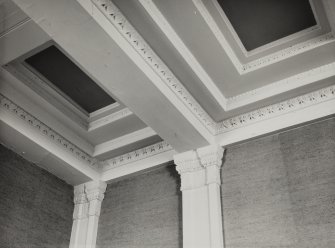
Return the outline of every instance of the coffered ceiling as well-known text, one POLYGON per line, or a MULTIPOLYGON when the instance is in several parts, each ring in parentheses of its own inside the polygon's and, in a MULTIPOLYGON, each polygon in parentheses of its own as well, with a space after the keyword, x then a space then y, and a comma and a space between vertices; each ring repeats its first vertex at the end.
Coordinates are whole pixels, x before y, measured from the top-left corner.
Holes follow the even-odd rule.
MULTIPOLYGON (((65 161, 51 149, 56 135, 66 152, 79 154, 93 173, 67 160, 58 174, 65 175, 68 165, 72 174, 79 171, 71 183, 75 184, 84 175, 82 179, 100 177, 105 181, 144 169, 172 159, 172 154, 211 144, 226 145, 334 114, 335 110, 335 2, 331 0, 267 1, 165 0, 58 0, 5 0, 0 2, 2 26, 0 40, 2 78, 0 92, 2 96, 1 128, 17 134, 18 140, 26 139, 35 144, 38 161, 51 154, 58 161, 65 161), (15 117, 49 136, 49 141, 29 136, 30 132, 17 124, 15 117), (7 109, 14 111, 14 117, 8 114, 7 109)), ((1 135, 3 144, 22 150, 22 142, 12 141, 5 135, 1 135)))

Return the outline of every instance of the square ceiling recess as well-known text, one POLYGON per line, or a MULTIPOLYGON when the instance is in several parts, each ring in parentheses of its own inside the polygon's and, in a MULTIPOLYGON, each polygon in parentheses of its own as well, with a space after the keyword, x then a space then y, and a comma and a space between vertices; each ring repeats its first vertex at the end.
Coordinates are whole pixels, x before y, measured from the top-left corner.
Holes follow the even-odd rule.
POLYGON ((59 91, 64 94, 88 113, 91 113, 116 102, 116 101, 103 90, 88 76, 64 54, 55 46, 53 45, 41 51, 26 59, 25 62, 44 77, 59 91))
POLYGON ((233 27, 247 51, 249 51, 308 28, 316 25, 316 21, 309 0, 217 0, 233 27))

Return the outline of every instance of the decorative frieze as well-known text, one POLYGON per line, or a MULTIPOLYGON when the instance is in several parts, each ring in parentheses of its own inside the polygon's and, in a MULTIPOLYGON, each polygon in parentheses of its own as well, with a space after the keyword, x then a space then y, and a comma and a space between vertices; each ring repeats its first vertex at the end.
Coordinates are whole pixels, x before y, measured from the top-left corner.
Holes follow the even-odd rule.
POLYGON ((300 96, 275 104, 244 114, 228 119, 218 123, 217 132, 216 134, 218 134, 229 131, 233 129, 239 128, 244 126, 250 124, 284 114, 289 112, 298 110, 312 105, 330 100, 335 98, 335 85, 333 85, 328 87, 300 96))
POLYGON ((5 110, 17 116, 20 120, 25 122, 36 129, 43 135, 49 138, 50 141, 58 145, 70 153, 74 156, 81 161, 97 170, 99 169, 99 161, 89 155, 73 144, 65 138, 52 129, 19 106, 6 97, 0 93, 0 107, 5 110))
POLYGON ((164 141, 148 146, 134 151, 108 160, 104 161, 104 164, 103 171, 110 170, 110 169, 125 165, 126 164, 141 160, 155 155, 161 153, 172 150, 173 149, 171 145, 164 141))

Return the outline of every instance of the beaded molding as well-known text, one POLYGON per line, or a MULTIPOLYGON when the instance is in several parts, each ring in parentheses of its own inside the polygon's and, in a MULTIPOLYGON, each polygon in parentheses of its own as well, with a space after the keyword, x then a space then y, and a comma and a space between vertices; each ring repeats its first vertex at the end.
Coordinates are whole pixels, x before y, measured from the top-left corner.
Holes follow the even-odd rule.
POLYGON ((73 144, 65 138, 52 129, 19 106, 12 101, 0 93, 0 104, 1 108, 17 116, 21 120, 25 122, 36 129, 43 135, 49 138, 51 142, 55 143, 70 153, 78 159, 84 162, 91 167, 97 170, 99 169, 99 161, 89 155, 73 144))
POLYGON ((127 20, 125 16, 121 12, 110 0, 91 0, 94 5, 98 8, 109 21, 118 31, 123 37, 137 52, 143 59, 155 72, 170 89, 184 104, 205 127, 215 136, 215 128, 216 124, 214 121, 193 97, 158 56, 150 47, 141 36, 127 20))
POLYGON ((148 146, 144 148, 136 150, 132 152, 104 161, 103 171, 109 170, 118 167, 137 161, 168 151, 173 150, 172 146, 167 143, 167 142, 163 141, 152 145, 148 146))
POLYGON ((335 85, 333 85, 328 87, 309 93, 275 104, 244 114, 225 120, 217 124, 217 130, 216 134, 223 133, 246 125, 277 116, 296 110, 304 108, 318 103, 325 102, 329 100, 335 99, 335 85))

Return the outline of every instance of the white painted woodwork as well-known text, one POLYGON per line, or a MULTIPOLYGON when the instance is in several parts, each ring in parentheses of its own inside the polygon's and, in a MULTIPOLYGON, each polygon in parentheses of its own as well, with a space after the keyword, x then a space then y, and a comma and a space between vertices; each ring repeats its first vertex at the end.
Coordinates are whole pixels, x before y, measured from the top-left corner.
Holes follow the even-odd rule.
POLYGON ((99 181, 89 181, 91 182, 84 183, 74 187, 74 204, 75 202, 73 217, 73 223, 71 236, 70 243, 70 248, 95 248, 97 235, 98 225, 101 207, 101 205, 107 185, 105 182, 99 181))
POLYGON ((174 156, 174 161, 177 166, 176 168, 181 177, 182 202, 183 210, 183 247, 186 248, 224 248, 221 205, 220 188, 221 183, 220 174, 224 149, 218 146, 208 146, 194 150, 178 154, 174 156))

